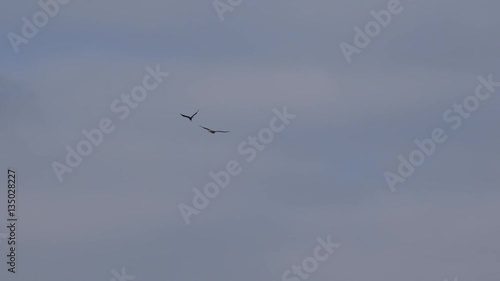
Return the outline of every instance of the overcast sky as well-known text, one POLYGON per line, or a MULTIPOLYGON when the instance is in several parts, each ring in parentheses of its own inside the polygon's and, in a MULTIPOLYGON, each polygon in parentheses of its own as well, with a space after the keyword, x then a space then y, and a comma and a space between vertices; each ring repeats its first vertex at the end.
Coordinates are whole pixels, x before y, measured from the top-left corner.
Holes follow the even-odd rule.
MULTIPOLYGON (((18 281, 110 281, 113 277, 111 271, 124 269, 138 281, 177 280, 187 281, 256 280, 282 280, 283 273, 312 254, 317 238, 330 236, 340 246, 307 280, 380 281, 441 281, 458 277, 459 281, 500 281, 500 195, 499 190, 500 88, 454 131, 443 119, 443 113, 475 92, 479 74, 500 82, 500 2, 488 0, 401 1, 402 11, 348 63, 339 46, 343 42, 354 44, 355 27, 363 28, 373 18, 369 11, 386 9, 388 0, 245 0, 220 20, 211 0, 86 0, 71 0, 15 53, 7 34, 22 34, 23 16, 30 20, 41 9, 36 0, 7 1, 0 10, 0 116, 1 174, 11 167, 18 169, 17 274, 6 272, 7 241, 0 241, 0 279, 18 281), (192 206, 193 188, 202 189, 211 179, 208 173, 221 171, 231 159, 240 163, 242 171, 187 225, 178 209, 181 202, 192 206), (448 137, 404 183, 397 183, 393 193, 384 176, 385 171, 397 172, 399 154, 407 157, 416 147, 413 140, 429 138, 434 128, 442 128, 448 137), (110 118, 116 127, 72 173, 66 173, 60 183, 50 164, 65 161, 67 145, 74 147, 85 138, 80 131, 97 128, 101 119, 110 118), (171 74, 123 121, 109 108, 113 101, 140 84, 149 65, 171 74), (269 125, 274 109, 285 108, 298 116, 248 163, 238 151, 239 144, 269 125), (197 125, 232 131, 228 134, 210 135, 197 125), (193 113, 200 108, 192 123, 178 115, 193 113)), ((1 225, 6 224, 7 192, 3 189, 0 202, 1 225)))

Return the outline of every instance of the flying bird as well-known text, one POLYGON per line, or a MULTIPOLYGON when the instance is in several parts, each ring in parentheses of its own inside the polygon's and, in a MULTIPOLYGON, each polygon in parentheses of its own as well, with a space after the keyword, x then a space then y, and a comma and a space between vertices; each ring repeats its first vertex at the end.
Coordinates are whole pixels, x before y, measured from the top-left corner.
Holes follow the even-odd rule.
POLYGON ((185 114, 180 114, 181 116, 186 118, 190 120, 191 122, 193 118, 199 111, 199 110, 191 116, 183 115, 185 114))
POLYGON ((224 131, 214 130, 201 126, 199 127, 201 127, 208 131, 208 132, 212 134, 219 133, 227 133, 230 131, 224 131))

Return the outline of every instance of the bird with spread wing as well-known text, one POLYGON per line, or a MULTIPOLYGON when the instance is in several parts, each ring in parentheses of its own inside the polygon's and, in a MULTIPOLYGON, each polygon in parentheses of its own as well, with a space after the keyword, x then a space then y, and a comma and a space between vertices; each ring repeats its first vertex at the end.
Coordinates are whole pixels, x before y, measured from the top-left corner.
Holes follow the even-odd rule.
POLYGON ((206 130, 210 133, 212 134, 219 133, 227 133, 230 131, 223 131, 217 130, 213 130, 203 126, 199 126, 202 128, 206 130))
POLYGON ((188 116, 183 114, 180 114, 181 116, 186 118, 190 120, 191 122, 194 117, 199 111, 199 110, 193 114, 192 116, 188 116))

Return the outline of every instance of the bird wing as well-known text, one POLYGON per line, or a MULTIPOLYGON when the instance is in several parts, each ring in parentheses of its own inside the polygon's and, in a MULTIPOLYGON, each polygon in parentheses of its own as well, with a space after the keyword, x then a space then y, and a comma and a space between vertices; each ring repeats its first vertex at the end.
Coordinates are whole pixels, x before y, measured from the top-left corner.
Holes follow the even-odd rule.
POLYGON ((213 131, 215 132, 224 133, 228 133, 230 131, 213 131))
POLYGON ((196 115, 198 115, 196 114, 200 111, 198 109, 197 112, 192 115, 191 118, 192 118, 196 115))
POLYGON ((201 127, 208 131, 211 131, 211 129, 205 127, 200 125, 200 127, 201 127))
POLYGON ((183 114, 179 114, 182 116, 189 119, 190 117, 183 114))

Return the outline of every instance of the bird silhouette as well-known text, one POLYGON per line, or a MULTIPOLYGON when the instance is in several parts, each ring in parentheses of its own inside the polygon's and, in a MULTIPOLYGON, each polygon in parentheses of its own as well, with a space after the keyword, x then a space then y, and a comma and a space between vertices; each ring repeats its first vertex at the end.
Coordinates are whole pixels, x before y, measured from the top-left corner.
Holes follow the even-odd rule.
POLYGON ((201 127, 208 131, 208 132, 212 134, 219 133, 227 133, 230 131, 224 131, 214 130, 207 128, 203 126, 199 126, 201 127))
POLYGON ((191 116, 183 115, 185 114, 180 114, 181 116, 186 118, 190 120, 191 122, 194 117, 199 111, 199 110, 191 116))

